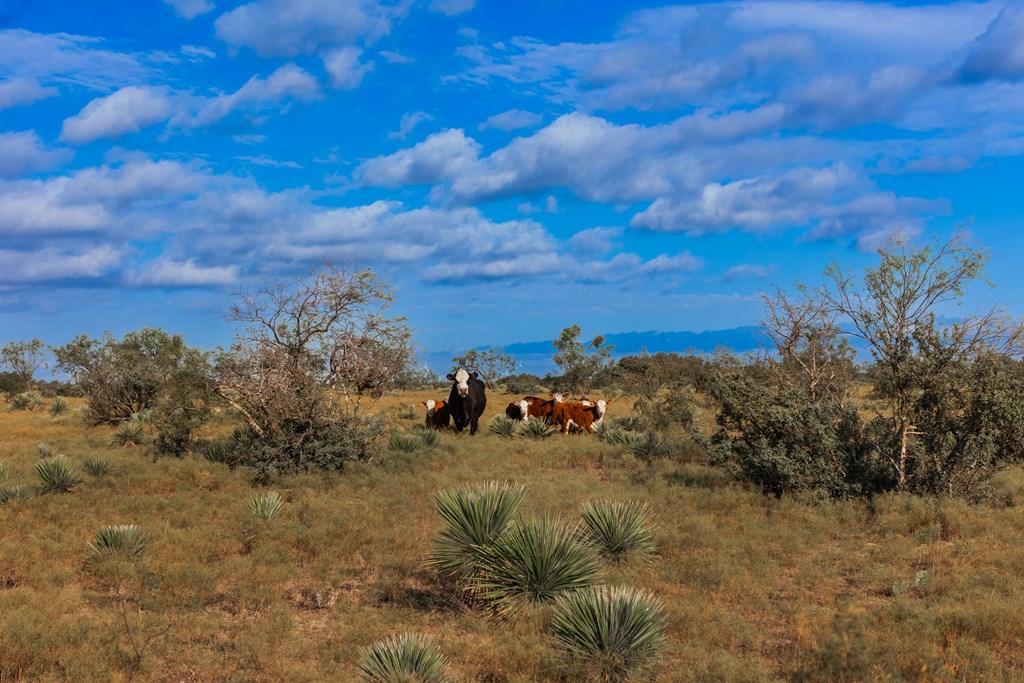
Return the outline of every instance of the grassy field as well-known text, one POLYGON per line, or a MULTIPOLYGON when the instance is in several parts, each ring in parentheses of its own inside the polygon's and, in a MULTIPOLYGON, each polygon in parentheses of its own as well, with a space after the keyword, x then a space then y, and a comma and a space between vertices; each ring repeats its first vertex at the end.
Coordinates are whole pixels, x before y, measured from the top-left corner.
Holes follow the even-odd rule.
MULTIPOLYGON (((580 504, 591 499, 644 500, 654 513, 658 551, 648 565, 605 566, 603 582, 641 587, 660 597, 668 613, 664 659, 643 681, 873 680, 1024 680, 1024 470, 1002 473, 995 505, 983 506, 897 495, 833 503, 768 498, 731 482, 725 474, 698 461, 640 463, 622 450, 579 435, 535 440, 444 434, 437 450, 380 457, 337 473, 282 478, 269 487, 284 496, 283 517, 257 533, 250 528, 246 503, 256 492, 248 472, 200 459, 151 459, 145 447, 111 448, 111 428, 87 428, 73 410, 68 416, 1 411, 0 460, 11 480, 33 484, 37 444, 44 442, 82 468, 87 456, 110 464, 110 473, 86 478, 73 492, 0 505, 0 681, 355 681, 359 649, 396 632, 417 631, 431 634, 451 661, 452 674, 460 681, 572 681, 547 628, 550 612, 540 608, 512 621, 500 620, 451 598, 423 563, 440 525, 429 499, 438 489, 490 480, 516 480, 528 488, 525 510, 576 517, 580 504), (102 525, 138 523, 150 539, 142 560, 85 563, 87 544, 102 525)), ((410 427, 423 421, 419 401, 438 395, 414 392, 387 398, 378 405, 395 425, 410 427)), ((492 394, 485 420, 502 411, 510 398, 492 394)), ((625 413, 628 402, 613 405, 609 416, 625 413)))

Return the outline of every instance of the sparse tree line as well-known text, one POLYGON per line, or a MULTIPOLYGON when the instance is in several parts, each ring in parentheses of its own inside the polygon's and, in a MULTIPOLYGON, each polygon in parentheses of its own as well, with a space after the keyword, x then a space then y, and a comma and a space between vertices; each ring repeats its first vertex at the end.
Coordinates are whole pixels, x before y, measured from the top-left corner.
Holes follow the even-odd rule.
MULTIPOLYGON (((715 354, 643 353, 614 361, 603 337, 581 342, 579 326, 568 326, 553 343, 558 375, 516 373, 517 361, 501 349, 471 349, 453 359, 453 368, 473 368, 494 387, 519 395, 555 389, 582 396, 596 389, 634 397, 634 420, 653 439, 666 435, 693 440, 713 462, 770 494, 809 492, 820 497, 868 496, 890 490, 980 499, 988 495, 993 474, 1024 456, 1024 334, 1020 325, 998 310, 942 323, 940 306, 960 303, 969 284, 983 278, 986 257, 958 232, 950 240, 919 249, 897 242, 879 251, 880 263, 859 275, 833 263, 818 284, 765 294, 764 330, 772 344, 761 353, 741 357, 723 351, 715 354)), ((143 415, 156 429, 155 453, 179 455, 197 448, 215 450, 227 460, 253 466, 259 480, 310 469, 340 469, 347 460, 366 459, 384 429, 382 420, 365 412, 364 403, 390 390, 448 385, 426 367, 415 368, 412 334, 404 319, 389 315, 392 289, 369 270, 340 270, 328 265, 310 276, 237 294, 228 315, 240 327, 232 348, 204 351, 187 345, 182 337, 151 328, 98 339, 81 336, 49 351, 40 339, 3 345, 0 384, 13 410, 42 408, 39 389, 86 396, 85 416, 92 424, 118 424, 143 415), (226 408, 243 422, 228 443, 195 442, 197 430, 226 408), (43 387, 34 377, 51 359, 72 381, 43 387)))

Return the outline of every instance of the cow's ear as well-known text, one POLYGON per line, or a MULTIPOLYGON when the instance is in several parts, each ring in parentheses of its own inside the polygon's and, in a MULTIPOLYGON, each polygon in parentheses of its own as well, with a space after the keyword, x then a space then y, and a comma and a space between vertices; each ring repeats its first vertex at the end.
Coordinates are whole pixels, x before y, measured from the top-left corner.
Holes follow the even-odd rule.
POLYGON ((530 406, 534 404, 534 402, 532 401, 526 401, 527 405, 530 406))
POLYGON ((421 401, 421 404, 424 406, 428 405, 427 404, 425 401, 421 401))
POLYGON ((474 371, 475 372, 470 373, 470 377, 471 379, 475 379, 478 377, 478 373, 474 371))
POLYGON ((449 374, 445 377, 449 380, 454 381, 455 379, 454 375, 453 374, 449 374))

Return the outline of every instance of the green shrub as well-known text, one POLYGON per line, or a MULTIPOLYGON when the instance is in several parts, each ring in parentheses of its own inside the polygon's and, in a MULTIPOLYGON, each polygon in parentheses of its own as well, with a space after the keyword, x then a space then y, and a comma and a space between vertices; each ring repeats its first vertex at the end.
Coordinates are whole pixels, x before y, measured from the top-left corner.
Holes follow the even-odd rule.
POLYGON ((108 462, 88 456, 83 459, 83 467, 86 473, 94 477, 100 477, 108 475, 113 470, 108 462))
POLYGON ((36 447, 35 451, 37 456, 40 458, 44 458, 53 457, 56 453, 48 444, 44 443, 39 443, 36 447))
POLYGON ((419 425, 412 431, 423 443, 424 447, 431 449, 437 448, 440 444, 440 436, 438 431, 419 425))
POLYGON ((646 426, 643 418, 638 415, 629 414, 617 417, 604 421, 612 428, 629 432, 633 432, 637 433, 645 431, 646 426))
POLYGON ((516 433, 520 424, 519 422, 511 419, 504 415, 497 415, 488 423, 488 431, 493 434, 504 437, 513 437, 516 433))
POLYGON ((38 392, 31 391, 17 394, 10 397, 9 402, 9 411, 20 411, 24 410, 33 411, 38 411, 43 407, 44 401, 42 397, 38 392))
POLYGON ((131 421, 126 421, 119 426, 115 431, 110 442, 111 447, 118 447, 125 448, 137 446, 143 440, 143 429, 139 424, 131 421))
POLYGON ((232 469, 239 464, 239 458, 238 454, 230 442, 209 440, 200 440, 195 443, 195 448, 205 460, 226 465, 232 469))
POLYGON ((571 659, 575 668, 582 670, 589 680, 616 682, 625 681, 633 673, 656 662, 663 646, 665 617, 662 605, 647 593, 629 588, 600 586, 569 593, 558 598, 552 623, 552 630, 558 642, 571 659))
POLYGON ((555 519, 544 517, 539 519, 520 520, 513 524, 491 545, 481 548, 479 552, 479 573, 471 578, 470 589, 484 599, 502 616, 514 616, 528 604, 550 602, 563 593, 582 589, 592 584, 596 577, 598 568, 597 556, 591 547, 580 541, 578 528, 567 526, 555 519))
POLYGON ((133 523, 101 527, 97 532, 93 541, 89 543, 86 558, 86 563, 94 563, 111 556, 117 556, 130 560, 135 560, 142 556, 147 544, 145 536, 139 527, 133 523))
POLYGON ((448 578, 465 579, 474 572, 481 549, 493 543, 505 529, 522 504, 525 493, 525 488, 516 483, 490 482, 480 485, 440 491, 433 496, 432 503, 444 523, 444 527, 434 541, 427 564, 448 578))
POLYGON ((75 470, 66 456, 60 455, 39 460, 34 467, 40 483, 37 486, 37 492, 42 493, 67 493, 82 482, 81 475, 75 470))
POLYGON ((536 419, 522 421, 519 426, 519 434, 531 438, 537 439, 550 437, 556 433, 555 428, 542 420, 536 419))
POLYGON ((654 432, 648 432, 634 438, 630 443, 626 444, 627 450, 639 459, 649 462, 657 458, 667 457, 672 454, 672 448, 661 434, 654 432))
POLYGON ((392 452, 397 452, 412 453, 424 447, 424 442, 416 434, 396 429, 391 432, 388 438, 387 445, 388 450, 392 452))
POLYGON ((57 417, 63 415, 69 411, 69 405, 67 400, 62 397, 56 397, 52 402, 49 408, 49 414, 54 417, 57 417))
POLYGON ((600 440, 610 445, 617 445, 624 446, 628 448, 639 442, 644 435, 615 427, 603 423, 596 429, 595 433, 600 440))
POLYGON ((362 678, 373 683, 444 683, 450 680, 446 673, 448 663, 446 657, 439 651, 431 638, 423 635, 406 633, 388 638, 360 651, 360 663, 359 667, 362 678))
POLYGON ((582 505, 580 512, 584 522, 584 537, 595 546, 600 554, 616 561, 620 561, 632 555, 647 555, 655 550, 650 525, 650 515, 646 504, 636 501, 623 502, 591 501, 582 505))
POLYGON ((247 505, 251 518, 254 520, 267 523, 277 518, 281 512, 283 501, 279 493, 273 491, 265 493, 261 493, 256 495, 248 501, 247 505))

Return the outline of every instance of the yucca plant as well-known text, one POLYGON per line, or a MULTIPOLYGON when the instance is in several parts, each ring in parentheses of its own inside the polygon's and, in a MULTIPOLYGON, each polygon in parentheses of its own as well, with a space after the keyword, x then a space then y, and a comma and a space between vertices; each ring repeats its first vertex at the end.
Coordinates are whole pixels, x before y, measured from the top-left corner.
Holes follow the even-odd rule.
POLYGON ((147 540, 144 534, 136 524, 122 524, 118 525, 100 527, 93 541, 89 543, 86 558, 87 563, 97 562, 107 557, 117 556, 130 560, 135 560, 142 556, 146 546, 147 540))
POLYGON ((497 415, 489 422, 488 427, 489 432, 503 437, 513 437, 516 433, 520 423, 503 415, 497 415))
POLYGON ((226 465, 230 468, 233 468, 239 464, 240 459, 236 450, 232 448, 230 443, 223 441, 200 440, 195 443, 195 450, 200 453, 205 460, 226 465))
POLYGON ((502 616, 513 616, 530 603, 550 602, 563 593, 584 588, 592 584, 596 577, 598 569, 597 556, 592 548, 579 540, 578 528, 567 526, 557 519, 545 517, 538 519, 517 520, 491 545, 480 549, 479 573, 471 579, 469 589, 484 599, 502 616))
POLYGON ((360 672, 364 680, 374 683, 446 683, 451 680, 446 671, 448 664, 447 658, 440 652, 431 638, 420 634, 406 633, 388 638, 360 651, 360 672))
POLYGON ((37 456, 40 458, 44 458, 53 457, 56 453, 48 444, 44 443, 39 443, 36 447, 35 451, 37 456))
POLYGON ((621 502, 599 501, 589 501, 581 506, 580 513, 584 521, 583 530, 585 539, 596 547, 600 554, 615 561, 621 561, 630 556, 641 556, 648 555, 654 551, 655 547, 650 526, 650 515, 646 504, 638 501, 621 502))
POLYGON ((112 469, 109 463, 103 460, 98 459, 91 456, 86 456, 83 461, 83 468, 88 475, 95 477, 99 477, 107 475, 112 471, 112 469))
POLYGON ((64 493, 69 492, 82 481, 81 476, 66 456, 59 455, 54 457, 44 458, 38 461, 35 466, 35 471, 40 482, 37 486, 38 493, 64 493))
POLYGON ((428 429, 421 425, 420 425, 415 428, 413 432, 422 442, 424 447, 431 449, 437 448, 440 444, 440 436, 437 430, 428 429))
POLYGON ((115 431, 110 442, 111 447, 116 447, 127 448, 137 446, 143 440, 143 429, 140 424, 134 421, 126 421, 119 426, 115 431))
POLYGON ((0 485, 0 504, 11 502, 28 500, 33 496, 33 492, 30 487, 22 484, 14 485, 10 483, 5 485, 0 485))
POLYGON ((41 409, 44 403, 42 396, 37 392, 24 392, 10 397, 9 402, 9 411, 20 411, 24 410, 35 411, 41 409))
POLYGON ((604 422, 608 422, 610 427, 631 432, 643 432, 646 427, 643 418, 638 415, 629 414, 617 417, 604 422))
POLYGON ((588 674, 587 679, 612 683, 625 682, 632 673, 656 662, 660 655, 664 640, 664 610, 661 604, 647 593, 626 587, 600 586, 566 594, 557 599, 552 624, 553 634, 576 667, 588 674))
POLYGON ((506 528, 522 504, 525 494, 525 488, 516 482, 489 482, 481 485, 439 491, 433 496, 432 503, 444 523, 444 527, 434 541, 428 561, 429 565, 448 578, 465 579, 474 572, 480 551, 494 542, 506 528))
POLYGON ((283 501, 279 493, 272 491, 271 492, 261 493, 256 495, 248 501, 247 507, 253 520, 263 522, 270 522, 278 517, 282 509, 283 501))
POLYGON ((629 448, 639 441, 643 435, 626 430, 609 426, 603 423, 595 432, 600 440, 610 445, 620 445, 629 448))
POLYGON ((69 406, 67 400, 62 397, 55 397, 49 408, 49 414, 54 417, 60 416, 68 412, 69 406))
POLYGON ((518 431, 520 435, 532 438, 546 438, 554 435, 556 431, 554 427, 539 419, 531 419, 520 423, 518 431))
POLYGON ((396 429, 391 432, 388 438, 387 447, 389 451, 394 452, 412 453, 424 447, 424 442, 415 434, 396 429))
POLYGON ((671 456, 671 447, 665 439, 659 434, 655 432, 648 432, 641 435, 632 442, 626 445, 627 449, 637 458, 648 462, 656 458, 671 456))

